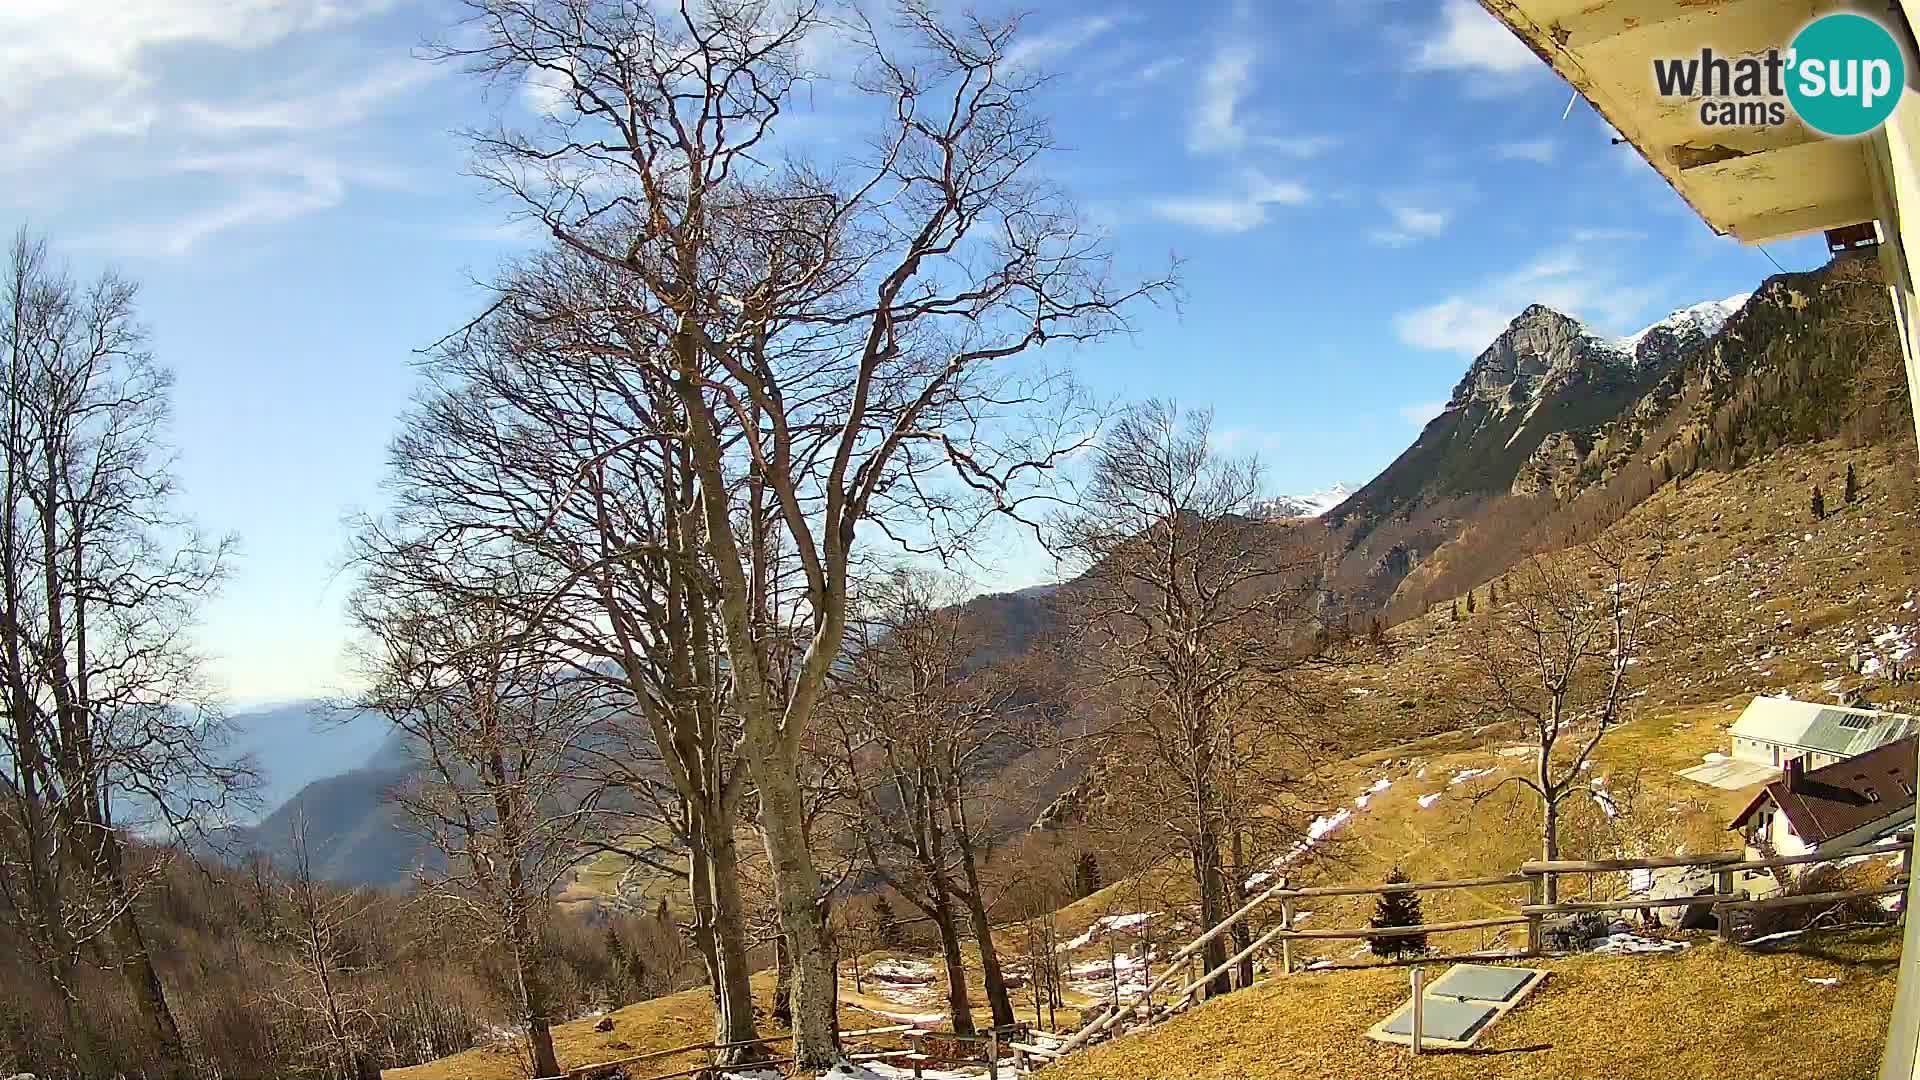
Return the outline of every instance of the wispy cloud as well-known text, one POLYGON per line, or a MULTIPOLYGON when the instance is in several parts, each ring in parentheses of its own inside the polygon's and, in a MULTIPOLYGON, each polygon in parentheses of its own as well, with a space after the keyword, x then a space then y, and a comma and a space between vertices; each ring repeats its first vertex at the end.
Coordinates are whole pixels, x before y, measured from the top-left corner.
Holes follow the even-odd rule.
POLYGON ((1587 227, 1575 229, 1570 236, 1577 243, 1593 243, 1642 240, 1647 236, 1643 231, 1637 229, 1610 227, 1587 227))
POLYGON ((1043 30, 1021 33, 1007 52, 1006 61, 1012 67, 1036 66, 1084 47, 1122 24, 1126 18, 1115 14, 1102 14, 1072 19, 1043 30))
POLYGON ((1499 143, 1495 149, 1497 157, 1502 160, 1528 161, 1540 164, 1549 164, 1554 161, 1558 150, 1558 144, 1551 138, 1499 143))
POLYGON ((401 0, 78 0, 70 3, 0 3, 0 109, 27 121, 0 128, 0 184, 28 212, 81 198, 101 207, 99 230, 76 243, 117 239, 144 253, 185 254, 211 237, 242 227, 278 223, 341 204, 355 187, 393 182, 390 170, 373 164, 360 128, 374 116, 442 72, 399 49, 369 53, 353 25, 382 13, 401 0), (152 179, 202 173, 218 181, 186 190, 151 184, 152 179), (241 77, 266 50, 272 50, 274 78, 241 77), (190 69, 172 61, 190 49, 198 62, 190 69))
POLYGON ((1297 206, 1311 201, 1311 192, 1299 182, 1272 179, 1255 170, 1245 170, 1237 190, 1193 195, 1168 196, 1150 200, 1147 208, 1155 216, 1167 221, 1215 232, 1239 233, 1263 226, 1271 220, 1271 208, 1278 206, 1297 206))
POLYGON ((1248 44, 1231 44, 1218 49, 1202 70, 1196 104, 1189 128, 1187 146, 1194 153, 1212 153, 1239 149, 1245 145, 1247 136, 1238 114, 1242 101, 1249 91, 1256 54, 1248 44))
POLYGON ((1438 24, 1424 33, 1424 38, 1414 57, 1416 70, 1445 70, 1474 72, 1510 77, 1542 70, 1544 66, 1537 56, 1510 31, 1472 0, 1445 0, 1438 24))
POLYGON ((1410 424, 1417 427, 1423 427, 1446 409, 1446 401, 1430 401, 1407 404, 1398 410, 1400 416, 1410 424))
POLYGON ((1421 240, 1441 235, 1450 223, 1452 215, 1450 211, 1389 199, 1384 202, 1392 223, 1369 231, 1369 240, 1378 245, 1397 248, 1412 246, 1421 240))
POLYGON ((186 127, 215 136, 257 132, 294 132, 346 126, 361 121, 394 98, 445 73, 445 69, 408 59, 385 64, 337 85, 260 100, 222 103, 188 102, 181 109, 186 127))
POLYGON ((209 239, 232 230, 283 223, 340 206, 354 187, 394 190, 408 186, 408 177, 396 169, 309 154, 304 148, 289 143, 278 146, 185 156, 161 166, 164 172, 216 178, 208 188, 219 193, 218 201, 172 214, 106 228, 75 239, 82 246, 175 257, 191 254, 209 239))
POLYGON ((1416 348, 1475 355, 1484 350, 1529 303, 1540 303, 1613 332, 1620 330, 1644 310, 1653 297, 1653 290, 1630 280, 1611 260, 1598 256, 1592 247, 1558 247, 1544 252, 1520 269, 1495 276, 1437 302, 1401 312, 1393 320, 1398 338, 1416 348))

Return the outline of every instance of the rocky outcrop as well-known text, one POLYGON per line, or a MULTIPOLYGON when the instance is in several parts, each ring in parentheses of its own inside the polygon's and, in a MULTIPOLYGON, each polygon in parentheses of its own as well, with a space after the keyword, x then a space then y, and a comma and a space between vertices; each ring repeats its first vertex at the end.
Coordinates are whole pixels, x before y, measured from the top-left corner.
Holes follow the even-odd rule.
POLYGON ((1582 475, 1594 446, 1596 433, 1591 431, 1553 432, 1544 437, 1516 474, 1510 490, 1515 497, 1550 498, 1561 502, 1574 494, 1580 486, 1582 475))
POLYGON ((1631 368, 1631 357, 1592 332, 1584 323, 1538 303, 1528 306, 1474 362, 1454 390, 1448 407, 1457 408, 1481 402, 1503 412, 1525 407, 1575 375, 1592 375, 1598 369, 1631 368))

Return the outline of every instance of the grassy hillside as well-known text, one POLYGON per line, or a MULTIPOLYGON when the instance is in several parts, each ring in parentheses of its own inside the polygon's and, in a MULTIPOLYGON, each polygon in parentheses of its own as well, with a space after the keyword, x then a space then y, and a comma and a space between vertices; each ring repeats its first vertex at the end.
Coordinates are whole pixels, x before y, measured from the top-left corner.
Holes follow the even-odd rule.
POLYGON ((1893 994, 1899 943, 1892 930, 1831 935, 1801 948, 1775 954, 1705 943, 1671 956, 1581 956, 1538 963, 1550 973, 1546 982, 1470 1051, 1411 1056, 1405 1048, 1374 1043, 1362 1033, 1408 998, 1407 972, 1399 969, 1296 976, 1264 984, 1187 1012, 1157 1027, 1072 1056, 1043 1074, 1054 1080, 1140 1080, 1287 1077, 1297 1080, 1345 1080, 1387 1076, 1443 1080, 1628 1080, 1735 1075, 1763 1080, 1845 1080, 1875 1076, 1893 994))

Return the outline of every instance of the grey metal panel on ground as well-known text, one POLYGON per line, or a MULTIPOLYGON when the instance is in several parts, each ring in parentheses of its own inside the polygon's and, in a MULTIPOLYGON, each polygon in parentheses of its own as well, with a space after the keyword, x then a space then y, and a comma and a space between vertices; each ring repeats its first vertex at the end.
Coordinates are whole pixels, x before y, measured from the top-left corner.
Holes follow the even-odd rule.
MULTIPOLYGON (((1455 1042, 1467 1042, 1477 1030, 1493 1016, 1495 1008, 1490 1005, 1429 997, 1423 1006, 1422 1029, 1424 1037, 1455 1042)), ((1398 1035, 1410 1035, 1412 1023, 1410 1002, 1386 1022, 1384 1031, 1398 1035)))
POLYGON ((1506 1002, 1535 976, 1531 970, 1472 964, 1458 964, 1427 988, 1427 996, 1495 1002, 1506 1002))

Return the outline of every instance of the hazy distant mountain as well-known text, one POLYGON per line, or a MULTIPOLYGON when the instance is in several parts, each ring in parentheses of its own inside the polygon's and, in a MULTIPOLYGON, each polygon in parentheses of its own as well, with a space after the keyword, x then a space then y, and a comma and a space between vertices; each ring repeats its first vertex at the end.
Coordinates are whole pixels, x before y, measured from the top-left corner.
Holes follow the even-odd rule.
POLYGON ((267 815, 311 782, 362 767, 388 737, 391 725, 375 714, 334 712, 319 700, 305 700, 240 712, 229 718, 232 729, 231 753, 252 756, 262 776, 261 817, 267 815))

